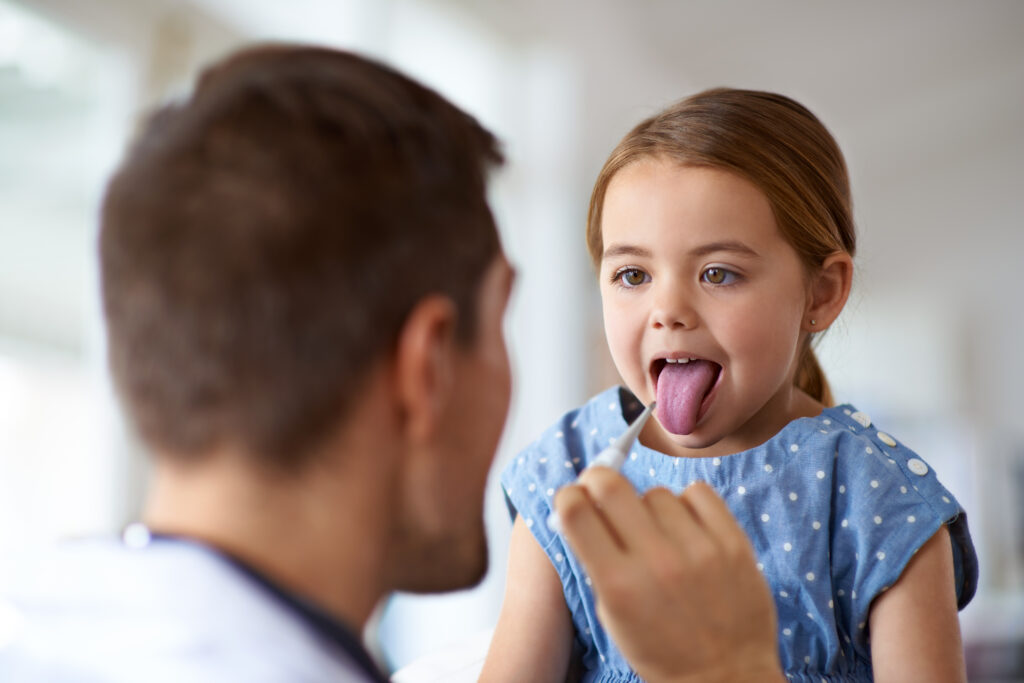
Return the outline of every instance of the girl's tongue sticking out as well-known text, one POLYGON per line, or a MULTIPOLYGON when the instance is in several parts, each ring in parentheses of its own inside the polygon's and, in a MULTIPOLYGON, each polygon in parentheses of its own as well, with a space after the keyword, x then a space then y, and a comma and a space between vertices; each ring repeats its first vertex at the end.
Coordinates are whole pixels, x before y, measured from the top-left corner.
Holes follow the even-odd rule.
POLYGON ((693 360, 688 362, 666 363, 657 380, 657 417, 662 426, 672 434, 685 435, 693 431, 698 420, 703 400, 715 381, 719 368, 716 364, 702 360, 693 360))

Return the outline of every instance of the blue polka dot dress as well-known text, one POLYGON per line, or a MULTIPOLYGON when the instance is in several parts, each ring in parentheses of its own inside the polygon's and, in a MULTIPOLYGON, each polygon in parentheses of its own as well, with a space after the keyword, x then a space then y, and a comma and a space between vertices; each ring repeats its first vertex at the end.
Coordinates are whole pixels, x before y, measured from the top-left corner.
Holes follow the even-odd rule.
MULTIPOLYGON (((871 601, 896 581, 913 555, 943 525, 948 525, 953 545, 958 604, 962 609, 973 596, 979 571, 963 510, 928 465, 850 405, 826 409, 818 417, 796 419, 763 445, 737 454, 712 458, 675 458, 636 444, 621 470, 640 492, 661 485, 677 493, 696 480, 706 481, 718 491, 748 534, 775 600, 778 614, 780 658, 788 678, 795 681, 872 681, 867 623, 871 601)), ((546 527, 554 492, 572 481, 643 407, 625 389, 611 388, 565 416, 513 460, 502 473, 502 483, 512 515, 520 514, 559 574, 573 622, 586 682, 618 683, 640 681, 598 621, 589 578, 561 536, 546 527)))

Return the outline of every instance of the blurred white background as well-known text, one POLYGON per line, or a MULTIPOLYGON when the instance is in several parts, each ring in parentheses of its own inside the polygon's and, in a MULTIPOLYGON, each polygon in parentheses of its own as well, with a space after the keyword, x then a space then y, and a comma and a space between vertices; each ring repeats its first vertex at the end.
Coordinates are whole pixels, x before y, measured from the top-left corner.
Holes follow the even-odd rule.
MULTIPOLYGON (((1024 637, 1024 399, 1024 272, 1024 4, 1017 0, 827 3, 810 1, 532 0, 0 0, 0 582, 27 547, 65 536, 115 531, 136 515, 146 472, 140 449, 122 423, 106 377, 94 255, 97 209, 103 186, 142 110, 185 91, 197 68, 247 40, 310 40, 374 55, 425 81, 481 119, 504 140, 509 163, 493 184, 493 199, 508 253, 522 271, 507 327, 516 375, 512 410, 495 470, 557 416, 615 380, 604 350, 597 294, 582 238, 590 186, 611 147, 638 120, 699 89, 720 85, 776 90, 811 107, 837 137, 851 170, 860 248, 855 296, 820 350, 839 400, 855 403, 929 460, 968 510, 982 565, 982 593, 962 615, 973 663, 991 655, 980 644, 1024 637)), ((501 602, 509 520, 494 476, 487 507, 493 569, 481 587, 432 599, 397 596, 388 604, 378 636, 384 656, 393 667, 492 627, 501 602)))

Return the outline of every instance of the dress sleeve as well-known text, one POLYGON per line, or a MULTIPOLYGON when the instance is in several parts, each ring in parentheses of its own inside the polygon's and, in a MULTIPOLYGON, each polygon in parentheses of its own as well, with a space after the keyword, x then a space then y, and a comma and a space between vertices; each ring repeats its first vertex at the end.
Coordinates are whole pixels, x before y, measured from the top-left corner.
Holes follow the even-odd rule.
POLYGON ((560 537, 548 527, 548 519, 553 510, 552 503, 554 495, 559 489, 575 480, 584 463, 575 444, 575 435, 559 423, 547 430, 540 438, 517 455, 504 469, 501 476, 501 483, 512 520, 519 514, 554 564, 564 560, 565 552, 560 537))
POLYGON ((834 500, 832 555, 834 589, 839 601, 838 607, 847 617, 838 621, 851 631, 845 635, 867 654, 867 622, 872 601, 896 582, 915 553, 944 525, 948 526, 952 542, 958 607, 963 608, 974 595, 978 578, 977 558, 967 525, 966 514, 954 497, 939 481, 934 471, 923 459, 888 435, 869 427, 858 433, 847 434, 840 442, 836 454, 836 482, 834 500))

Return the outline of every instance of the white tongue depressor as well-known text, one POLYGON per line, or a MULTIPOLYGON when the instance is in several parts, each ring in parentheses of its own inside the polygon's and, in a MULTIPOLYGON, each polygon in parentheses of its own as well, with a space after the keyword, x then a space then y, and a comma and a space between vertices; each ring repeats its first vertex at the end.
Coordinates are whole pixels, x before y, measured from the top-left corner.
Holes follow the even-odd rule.
MULTIPOLYGON (((645 409, 614 442, 600 452, 587 467, 604 466, 619 471, 625 461, 629 451, 644 425, 651 415, 658 402, 653 400, 645 409)), ((547 520, 548 528, 557 533, 561 533, 561 525, 557 511, 552 511, 547 520)))

